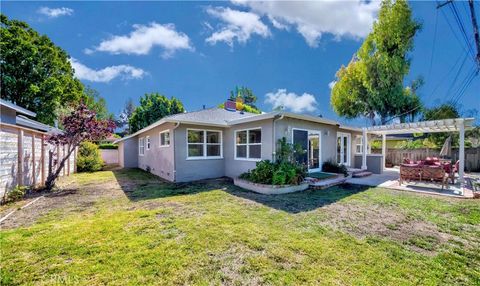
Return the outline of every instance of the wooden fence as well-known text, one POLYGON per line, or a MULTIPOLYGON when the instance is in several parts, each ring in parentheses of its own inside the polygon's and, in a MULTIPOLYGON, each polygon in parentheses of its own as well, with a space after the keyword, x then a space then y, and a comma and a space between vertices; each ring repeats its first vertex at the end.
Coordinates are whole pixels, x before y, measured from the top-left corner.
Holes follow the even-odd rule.
MULTIPOLYGON (((404 149, 387 149, 386 161, 394 164, 392 165, 400 165, 405 157, 416 161, 425 159, 427 157, 439 157, 440 150, 434 149, 423 148, 421 149, 414 149, 410 150, 404 149)), ((465 171, 480 171, 480 146, 475 148, 465 148, 465 171)), ((458 148, 452 148, 452 161, 457 161, 459 157, 459 152, 458 148)), ((373 150, 372 148, 372 153, 381 153, 381 150, 377 149, 373 150)))
MULTIPOLYGON (((54 167, 66 156, 67 150, 66 146, 57 146, 47 143, 46 138, 47 134, 39 131, 15 125, 0 123, 0 201, 3 199, 7 191, 19 186, 23 186, 40 187, 44 184, 48 175, 49 151, 53 151, 53 157, 54 167)), ((76 150, 67 161, 61 173, 61 176, 68 175, 76 171, 76 150)))

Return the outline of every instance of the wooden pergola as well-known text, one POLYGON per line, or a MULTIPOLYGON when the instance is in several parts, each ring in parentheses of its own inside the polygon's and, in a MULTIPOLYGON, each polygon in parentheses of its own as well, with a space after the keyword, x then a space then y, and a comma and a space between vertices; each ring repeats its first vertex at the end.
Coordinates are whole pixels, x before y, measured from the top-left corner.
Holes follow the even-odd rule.
MULTIPOLYGON (((459 182, 464 185, 465 153, 465 131, 473 128, 474 118, 457 118, 453 119, 448 119, 428 121, 409 123, 404 123, 367 127, 363 127, 363 142, 367 142, 367 134, 382 135, 382 168, 385 168, 386 144, 386 135, 397 134, 428 133, 451 132, 458 132, 460 136, 459 149, 459 182)), ((364 144, 362 156, 362 169, 367 169, 367 149, 364 144)))

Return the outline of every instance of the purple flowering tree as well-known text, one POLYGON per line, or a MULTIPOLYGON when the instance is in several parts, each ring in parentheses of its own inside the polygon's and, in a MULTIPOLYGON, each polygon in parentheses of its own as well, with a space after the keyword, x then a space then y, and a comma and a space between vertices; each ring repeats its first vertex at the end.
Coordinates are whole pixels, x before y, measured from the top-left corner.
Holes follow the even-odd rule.
POLYGON ((103 120, 98 120, 94 111, 89 110, 85 104, 81 103, 77 108, 68 115, 62 118, 62 122, 64 129, 62 133, 54 134, 48 138, 48 142, 57 146, 67 146, 67 154, 56 165, 54 170, 53 167, 53 152, 49 151, 49 170, 47 179, 45 185, 46 190, 51 190, 54 186, 57 179, 70 156, 80 144, 82 142, 86 140, 93 141, 98 141, 107 137, 113 133, 115 128, 115 123, 111 120, 107 119, 103 120))

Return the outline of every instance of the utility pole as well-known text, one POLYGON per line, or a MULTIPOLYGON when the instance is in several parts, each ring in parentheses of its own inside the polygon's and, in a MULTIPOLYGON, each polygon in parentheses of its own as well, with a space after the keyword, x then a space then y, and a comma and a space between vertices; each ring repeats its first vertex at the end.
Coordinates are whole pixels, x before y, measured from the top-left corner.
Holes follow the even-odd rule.
POLYGON ((474 33, 474 37, 477 49, 477 53, 476 57, 477 63, 479 66, 480 68, 480 39, 478 27, 475 13, 474 8, 474 2, 473 0, 469 0, 469 4, 471 15, 473 29, 474 33))

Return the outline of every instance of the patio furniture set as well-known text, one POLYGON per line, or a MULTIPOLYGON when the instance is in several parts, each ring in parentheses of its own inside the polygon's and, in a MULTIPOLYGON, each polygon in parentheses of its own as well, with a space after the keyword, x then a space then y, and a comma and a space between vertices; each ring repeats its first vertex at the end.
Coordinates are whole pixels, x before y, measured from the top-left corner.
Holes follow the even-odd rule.
POLYGON ((416 181, 439 182, 442 184, 442 190, 448 186, 448 180, 450 179, 452 184, 456 183, 455 182, 455 174, 459 169, 459 160, 453 166, 450 161, 444 160, 434 157, 427 157, 425 160, 413 161, 407 158, 404 159, 404 163, 400 165, 400 175, 399 182, 400 186, 404 181, 416 181))

